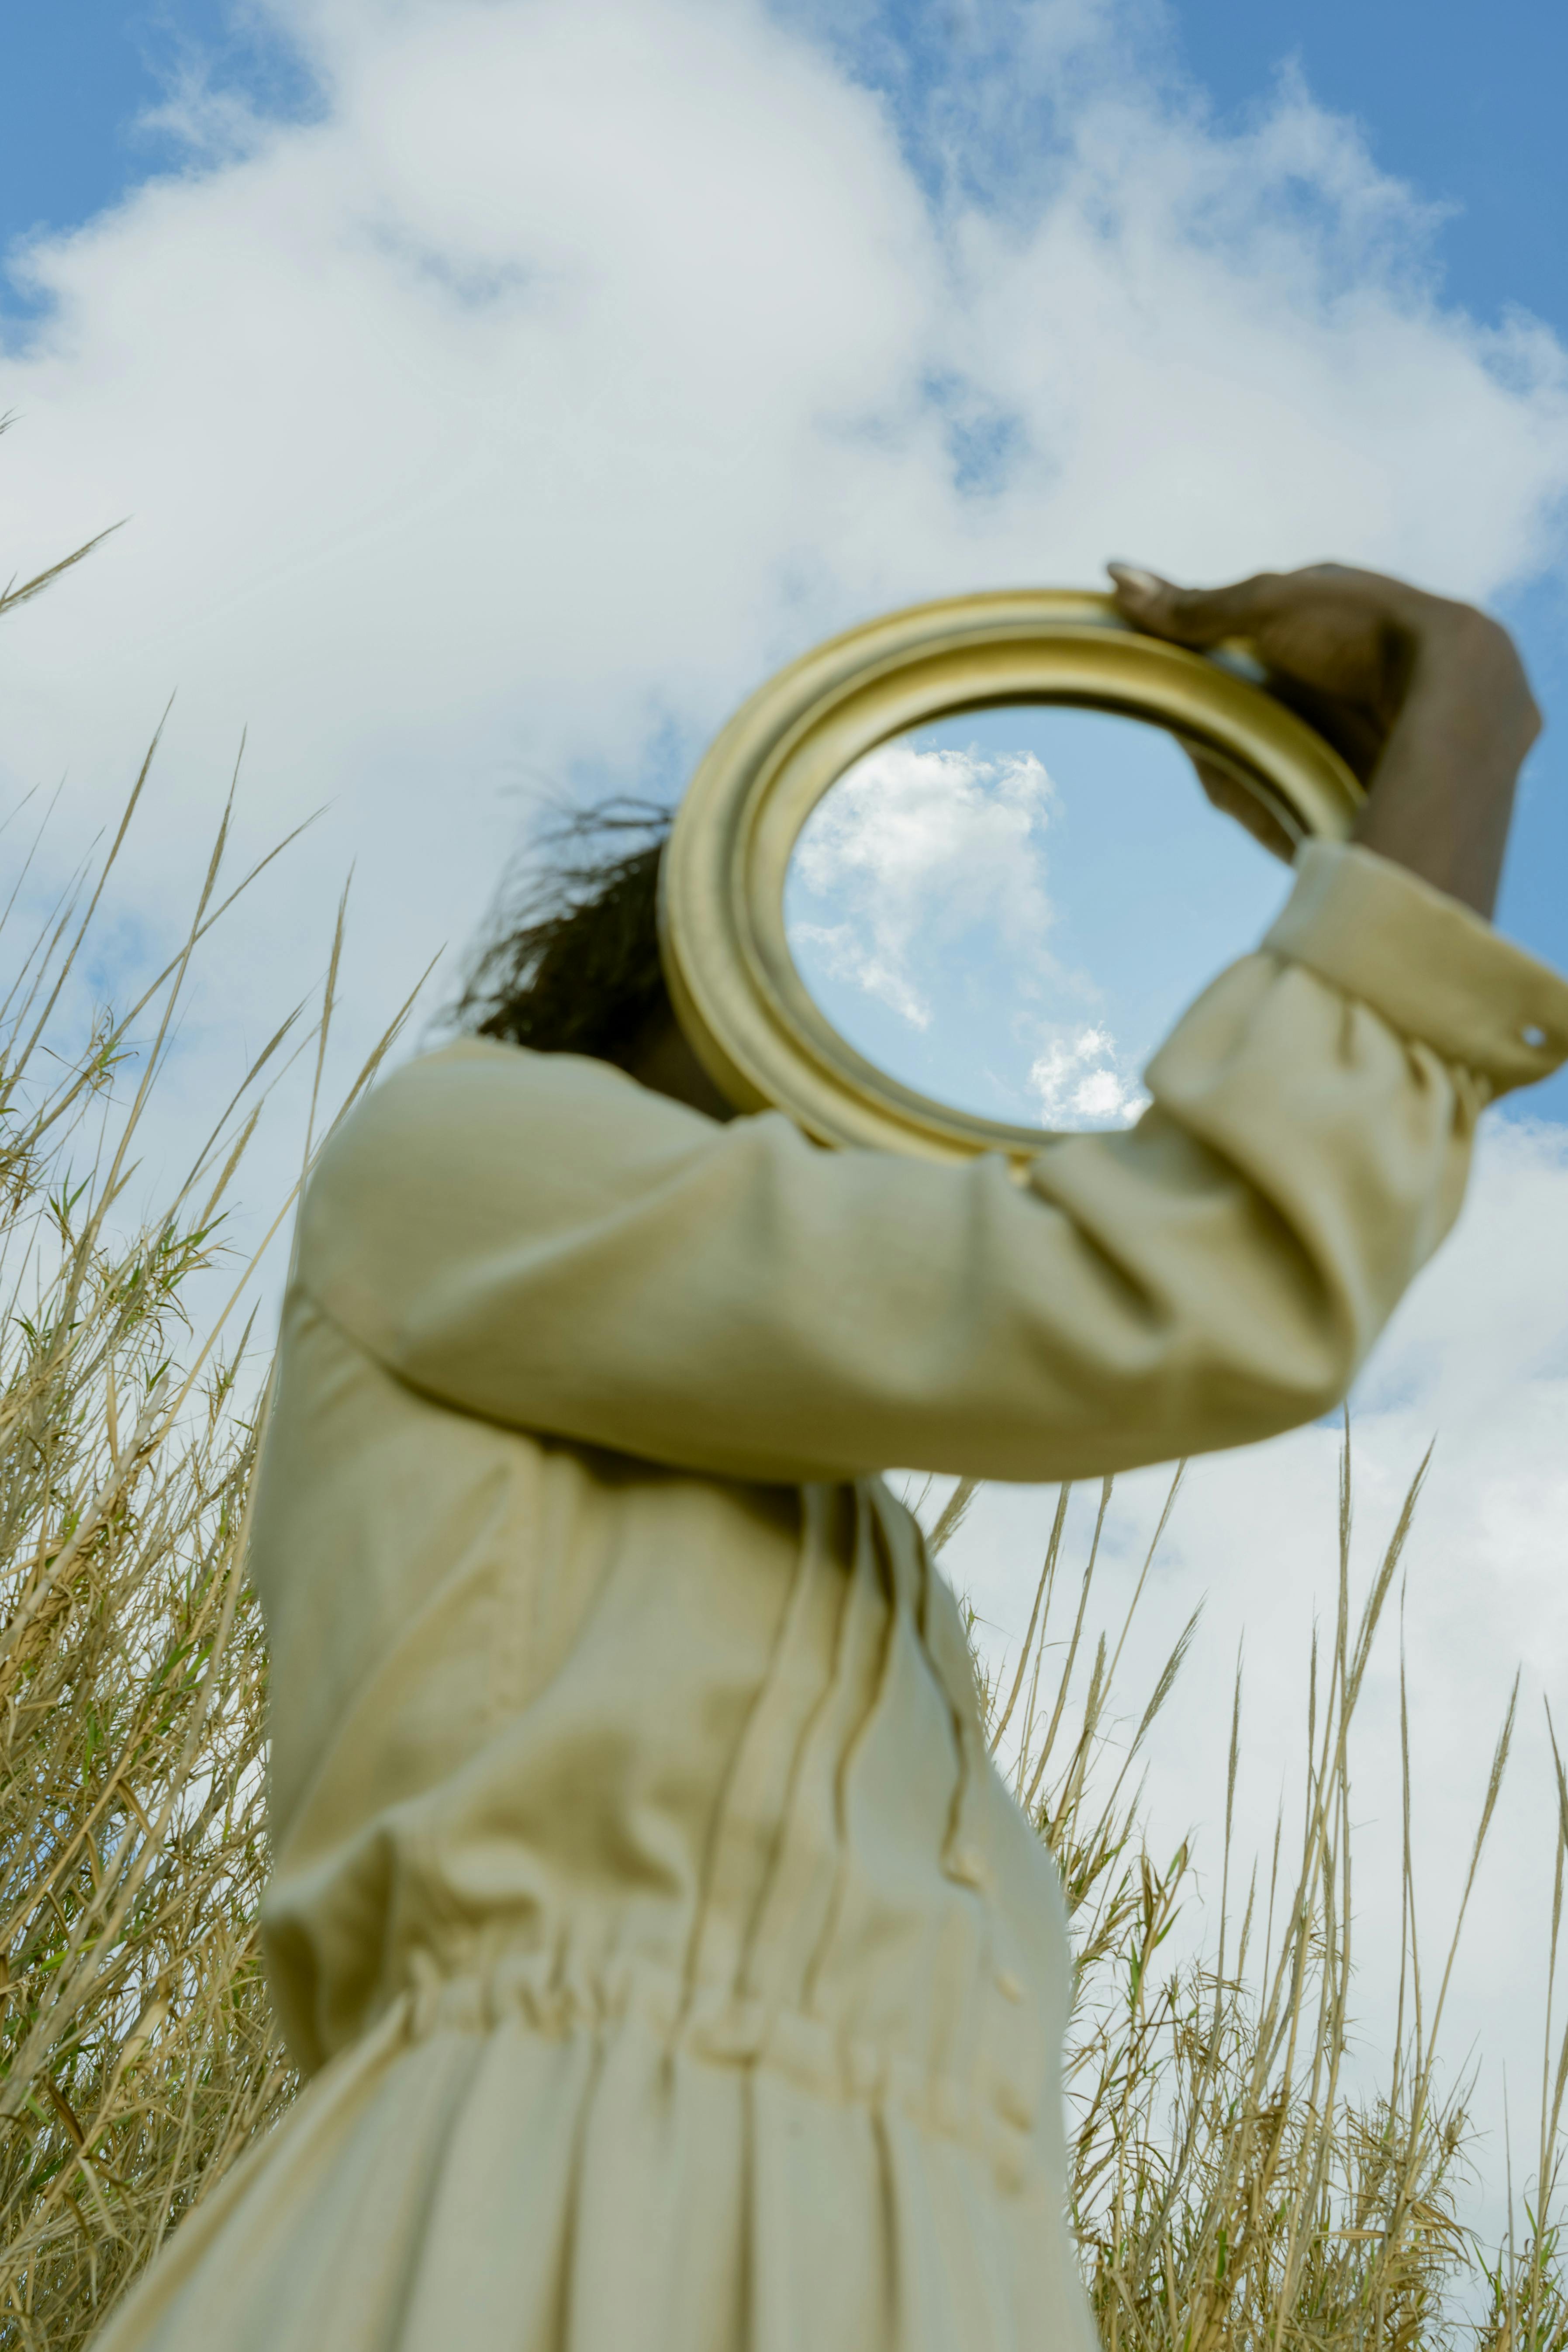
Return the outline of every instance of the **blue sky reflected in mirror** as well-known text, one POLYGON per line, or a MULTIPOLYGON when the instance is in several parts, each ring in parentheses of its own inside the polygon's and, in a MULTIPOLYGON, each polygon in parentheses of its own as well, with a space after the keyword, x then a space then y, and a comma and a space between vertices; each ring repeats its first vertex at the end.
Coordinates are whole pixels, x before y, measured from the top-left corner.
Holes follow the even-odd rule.
POLYGON ((820 803, 798 841, 785 892, 785 928, 799 972, 824 1012, 856 1049, 909 1086, 968 1110, 1013 1122, 1058 1128, 1118 1127, 1142 1108, 1142 1069, 1181 1010, 1225 964, 1254 945, 1287 894, 1288 870, 1204 800, 1184 753, 1163 730, 1099 712, 1023 705, 952 718, 889 741, 856 764, 820 803))

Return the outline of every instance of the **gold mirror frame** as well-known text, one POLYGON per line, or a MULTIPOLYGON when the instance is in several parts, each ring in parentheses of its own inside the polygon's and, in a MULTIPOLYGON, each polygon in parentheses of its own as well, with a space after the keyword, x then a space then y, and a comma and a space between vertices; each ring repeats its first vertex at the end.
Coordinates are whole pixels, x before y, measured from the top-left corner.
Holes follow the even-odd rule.
POLYGON ((680 1024, 713 1080, 741 1111, 778 1107, 820 1143, 889 1149, 949 1162, 995 1150, 1018 1163, 1036 1155, 1051 1132, 974 1117, 908 1088, 855 1051, 816 1004, 790 956, 784 923, 784 880, 796 837, 819 800, 856 761, 891 738, 946 715, 1027 701, 1093 709, 1159 725, 1212 761, 1266 804, 1294 838, 1346 836, 1363 796, 1352 771, 1321 737, 1261 688, 1261 671, 1237 646, 1204 656, 1132 630, 1107 595, 1046 589, 965 596, 908 608, 845 633, 797 659, 753 693, 709 749, 680 804, 661 865, 659 929, 665 973, 680 1024))

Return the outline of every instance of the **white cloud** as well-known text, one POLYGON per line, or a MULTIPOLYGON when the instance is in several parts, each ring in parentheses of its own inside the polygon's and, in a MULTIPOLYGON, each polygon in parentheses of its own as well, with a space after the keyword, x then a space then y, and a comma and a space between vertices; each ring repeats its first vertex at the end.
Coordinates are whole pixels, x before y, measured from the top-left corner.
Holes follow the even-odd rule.
POLYGON ((921 1030, 930 1027, 933 1007, 919 975, 943 950, 984 926, 989 944, 1043 966, 1053 910, 1046 890, 1043 845, 1055 792, 1043 764, 1029 752, 986 760, 969 751, 917 748, 906 740, 894 740, 858 761, 818 805, 801 835, 792 872, 808 898, 845 909, 847 919, 826 925, 802 917, 790 922, 791 944, 835 976, 847 977, 921 1030))
POLYGON ((257 841, 323 803, 331 818, 257 920, 226 1012, 267 1017, 279 969, 315 956, 342 867, 360 858, 359 1012, 364 1028, 421 951, 469 931, 531 790, 585 772, 626 778, 660 744, 674 772, 763 672, 830 627, 900 599, 1016 579, 1087 579, 1117 550, 1200 575, 1338 551, 1483 593, 1537 561, 1568 460, 1560 352, 1538 331, 1483 332, 1412 282, 1425 225, 1348 133, 1294 95, 1245 138, 1226 139, 1129 66, 1126 16, 1103 6, 978 13, 977 71, 938 90, 959 185, 991 168, 993 202, 926 201, 883 100, 799 28, 740 0, 295 0, 270 12, 307 47, 321 85, 316 119, 272 127, 182 95, 203 158, 18 265, 53 310, 5 362, 8 561, 25 568, 123 513, 130 528, 4 635, 7 764, 26 782, 71 771, 78 819, 110 803, 171 688, 179 688, 143 852, 126 875, 137 919, 162 928, 246 720, 251 729, 245 822, 257 841), (1058 90, 1063 104, 1032 165, 1007 127, 1058 90))
POLYGON ((801 921, 789 925, 789 945, 810 973, 847 980, 866 993, 889 1007, 918 1032, 931 1028, 932 1010, 925 996, 914 988, 900 965, 890 965, 864 942, 863 928, 851 921, 829 925, 801 921))
POLYGON ((1088 1025, 1059 1033, 1047 1041, 1030 1066, 1029 1082, 1038 1099, 1040 1121, 1046 1126, 1078 1128, 1131 1122, 1147 1106, 1149 1097, 1124 1067, 1113 1035, 1102 1026, 1088 1025))

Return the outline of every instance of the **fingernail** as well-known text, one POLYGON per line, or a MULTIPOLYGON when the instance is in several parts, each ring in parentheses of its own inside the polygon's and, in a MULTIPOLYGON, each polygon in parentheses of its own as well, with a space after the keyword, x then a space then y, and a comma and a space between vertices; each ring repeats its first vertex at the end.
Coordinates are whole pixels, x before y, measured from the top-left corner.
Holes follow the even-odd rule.
POLYGON ((1106 567, 1109 573, 1121 585, 1141 595, 1152 596, 1159 594, 1165 584, 1162 579, 1146 569, 1120 562, 1110 562, 1106 567))

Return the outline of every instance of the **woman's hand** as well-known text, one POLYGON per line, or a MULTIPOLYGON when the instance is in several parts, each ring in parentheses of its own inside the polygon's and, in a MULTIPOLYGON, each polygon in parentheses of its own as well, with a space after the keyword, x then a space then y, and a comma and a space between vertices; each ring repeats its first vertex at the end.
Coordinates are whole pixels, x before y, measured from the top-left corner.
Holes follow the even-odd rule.
MULTIPOLYGON (((1378 574, 1332 564, 1251 579, 1215 590, 1184 590, 1131 566, 1110 565, 1119 608, 1139 628, 1200 649, 1228 639, 1243 639, 1271 673, 1268 688, 1332 742, 1370 791, 1353 837, 1489 917, 1494 905, 1519 769, 1542 724, 1519 655, 1502 627, 1475 609, 1378 574)), ((1206 793, 1278 849, 1271 823, 1256 803, 1244 809, 1221 772, 1199 770, 1206 793)))

